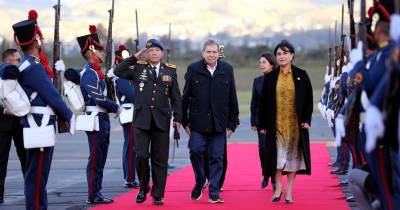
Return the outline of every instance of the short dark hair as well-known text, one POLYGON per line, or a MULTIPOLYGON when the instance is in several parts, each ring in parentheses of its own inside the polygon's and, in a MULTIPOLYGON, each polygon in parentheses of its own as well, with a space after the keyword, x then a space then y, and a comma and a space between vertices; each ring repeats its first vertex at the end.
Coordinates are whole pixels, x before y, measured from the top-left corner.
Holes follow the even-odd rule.
POLYGON ((219 46, 218 42, 214 41, 216 40, 210 39, 206 41, 203 45, 202 51, 204 52, 207 46, 212 45, 216 45, 218 48, 219 50, 219 46))
POLYGON ((262 57, 266 59, 274 68, 276 64, 276 60, 274 56, 275 55, 273 55, 270 53, 262 53, 260 56, 261 59, 262 57))
POLYGON ((5 62, 5 59, 9 56, 10 56, 14 54, 19 52, 15 49, 13 48, 9 48, 11 49, 5 49, 7 50, 3 51, 2 56, 2 61, 5 62))
POLYGON ((277 53, 278 48, 279 49, 280 49, 286 52, 290 52, 291 54, 295 54, 295 51, 293 46, 290 42, 286 40, 282 40, 275 48, 274 53, 275 57, 277 53))

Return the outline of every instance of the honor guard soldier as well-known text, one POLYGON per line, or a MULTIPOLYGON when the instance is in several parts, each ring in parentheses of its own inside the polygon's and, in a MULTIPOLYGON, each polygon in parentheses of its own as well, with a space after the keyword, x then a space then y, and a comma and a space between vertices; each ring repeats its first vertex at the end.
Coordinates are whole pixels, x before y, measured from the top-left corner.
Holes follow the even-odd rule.
POLYGON ((14 33, 14 41, 20 47, 24 54, 19 66, 20 73, 18 81, 21 86, 30 100, 31 108, 30 113, 22 118, 21 121, 23 128, 25 149, 27 147, 25 174, 25 187, 26 209, 47 209, 47 197, 46 186, 49 174, 53 154, 54 144, 54 127, 56 119, 56 115, 60 118, 69 119, 70 129, 70 134, 74 132, 75 119, 72 112, 67 106, 53 85, 51 80, 53 73, 49 67, 44 53, 43 40, 43 36, 37 23, 37 19, 38 15, 36 11, 30 10, 28 19, 17 23, 12 26, 14 33), (35 148, 35 145, 41 145, 40 148, 35 148))
POLYGON ((106 92, 105 75, 101 70, 99 65, 103 62, 103 47, 100 43, 95 25, 91 25, 89 28, 90 34, 78 37, 77 40, 81 49, 82 56, 87 60, 87 63, 80 74, 81 74, 80 86, 85 103, 85 118, 77 118, 77 129, 83 127, 88 124, 94 125, 81 130, 85 130, 88 137, 89 149, 90 152, 87 165, 86 172, 88 187, 88 195, 87 204, 93 204, 110 203, 114 201, 101 194, 102 184, 103 172, 107 157, 108 149, 110 141, 110 124, 109 113, 115 113, 119 114, 120 110, 118 105, 106 97, 107 93, 106 92))
POLYGON ((162 43, 155 39, 149 39, 146 44, 146 49, 142 49, 134 55, 122 61, 115 69, 114 74, 119 77, 124 79, 133 80, 135 91, 135 104, 133 120, 136 135, 135 148, 137 155, 137 169, 140 185, 140 189, 136 198, 136 203, 143 203, 146 199, 146 195, 150 188, 149 184, 150 174, 149 157, 151 160, 151 165, 153 185, 151 189, 151 193, 154 205, 162 205, 165 191, 168 164, 169 142, 169 134, 171 114, 173 113, 174 121, 173 125, 179 129, 182 115, 181 104, 181 96, 177 80, 176 65, 160 62, 165 49, 162 43), (139 61, 138 58, 146 52, 148 56, 148 61, 139 61))
MULTIPOLYGON (((134 126, 132 122, 135 94, 134 88, 131 84, 129 80, 124 79, 116 77, 112 72, 112 76, 115 83, 116 95, 122 111, 120 115, 120 123, 122 124, 124 136, 124 143, 122 157, 123 165, 124 181, 125 179, 124 188, 138 188, 139 184, 136 178, 136 153, 134 150, 134 126)), ((125 45, 120 45, 117 51, 115 51, 115 64, 117 65, 124 59, 130 56, 130 52, 125 45)))

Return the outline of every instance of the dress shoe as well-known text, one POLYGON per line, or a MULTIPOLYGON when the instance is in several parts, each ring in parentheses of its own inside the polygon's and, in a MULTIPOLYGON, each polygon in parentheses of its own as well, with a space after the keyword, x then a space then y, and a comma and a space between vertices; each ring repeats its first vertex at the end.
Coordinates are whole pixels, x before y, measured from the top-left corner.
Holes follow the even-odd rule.
POLYGON ((150 190, 150 186, 148 186, 146 190, 142 190, 141 188, 137 194, 136 199, 136 203, 143 203, 146 199, 146 195, 150 190))
POLYGON ((346 201, 349 202, 356 202, 354 196, 350 196, 346 198, 346 201))
POLYGON ((164 202, 163 198, 155 197, 153 199, 153 205, 163 205, 164 203, 164 202))
POLYGON ((263 178, 261 184, 261 188, 263 189, 267 187, 268 185, 268 178, 264 177, 263 178))
POLYGON ((134 182, 126 182, 126 180, 123 186, 126 188, 138 188, 139 186, 139 182, 135 180, 134 182))
POLYGON ((337 169, 330 170, 332 171, 329 173, 339 175, 343 175, 347 174, 347 170, 343 170, 339 168, 335 168, 337 169))
POLYGON ((341 186, 348 186, 349 183, 347 179, 343 180, 341 180, 340 183, 341 186))
POLYGON ((285 204, 293 204, 293 200, 290 200, 285 198, 284 201, 285 204))
POLYGON ((98 196, 92 199, 89 199, 85 202, 88 204, 109 204, 113 202, 114 201, 110 198, 106 197, 102 195, 98 196))
POLYGON ((271 201, 274 202, 279 202, 281 199, 281 197, 283 193, 282 191, 278 197, 275 197, 273 196, 271 201))
POLYGON ((335 161, 328 164, 328 166, 336 167, 335 166, 339 164, 335 161))

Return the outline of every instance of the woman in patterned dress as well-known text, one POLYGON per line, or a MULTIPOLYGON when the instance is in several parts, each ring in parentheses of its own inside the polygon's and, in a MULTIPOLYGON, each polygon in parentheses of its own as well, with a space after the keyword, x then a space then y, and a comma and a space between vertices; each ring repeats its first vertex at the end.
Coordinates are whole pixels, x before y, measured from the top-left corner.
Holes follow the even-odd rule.
POLYGON ((311 83, 306 71, 291 64, 294 58, 294 48, 288 41, 284 40, 278 44, 274 51, 278 65, 277 69, 266 75, 263 86, 260 108, 260 128, 262 133, 268 134, 274 137, 275 141, 271 141, 270 148, 276 148, 273 152, 269 154, 275 175, 276 187, 272 198, 272 202, 279 202, 284 190, 282 184, 282 176, 287 174, 287 184, 284 202, 289 204, 293 203, 292 190, 296 174, 311 174, 309 139, 308 129, 310 128, 313 108, 312 89, 311 83))

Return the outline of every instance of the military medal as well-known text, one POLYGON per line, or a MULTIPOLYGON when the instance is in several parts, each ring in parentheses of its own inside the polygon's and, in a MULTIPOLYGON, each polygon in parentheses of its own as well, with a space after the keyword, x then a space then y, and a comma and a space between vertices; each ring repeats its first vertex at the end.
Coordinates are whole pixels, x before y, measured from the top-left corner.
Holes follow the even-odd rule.
POLYGON ((142 81, 139 85, 140 89, 139 89, 141 93, 143 91, 144 83, 142 81))

